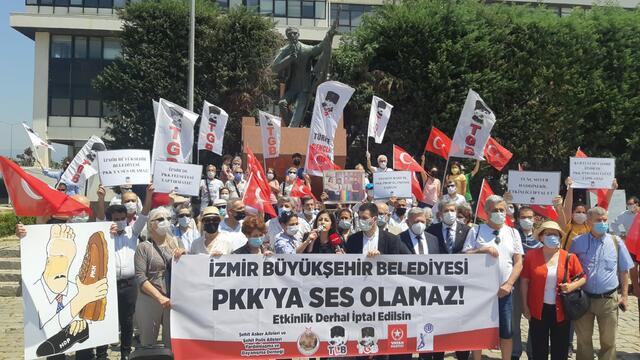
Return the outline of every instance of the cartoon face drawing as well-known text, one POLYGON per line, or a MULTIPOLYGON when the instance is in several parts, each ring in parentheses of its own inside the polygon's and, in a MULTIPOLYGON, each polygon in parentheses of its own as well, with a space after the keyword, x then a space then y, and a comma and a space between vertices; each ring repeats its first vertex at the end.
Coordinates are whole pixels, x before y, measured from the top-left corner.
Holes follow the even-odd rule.
POLYGON ((214 127, 217 126, 217 123, 221 114, 221 109, 215 106, 210 106, 209 109, 208 122, 212 124, 214 127))
POLYGON ((475 104, 475 106, 473 114, 473 119, 477 122, 481 124, 484 124, 485 120, 489 120, 492 118, 493 114, 491 110, 481 101, 477 100, 475 104))
POLYGON ((379 120, 382 118, 385 108, 386 110, 387 104, 383 101, 378 101, 377 105, 377 109, 376 114, 377 120, 379 120))
POLYGON ((346 340, 345 331, 344 327, 340 326, 333 326, 330 331, 331 332, 330 336, 329 345, 334 346, 341 346, 346 345, 346 340))
POLYGON ((340 98, 338 94, 332 91, 328 91, 326 95, 325 100, 322 102, 323 114, 326 117, 330 115, 333 111, 339 99, 340 98))
POLYGON ((178 128, 181 129, 182 125, 182 121, 183 115, 181 111, 170 106, 169 111, 169 116, 171 117, 173 125, 178 128))

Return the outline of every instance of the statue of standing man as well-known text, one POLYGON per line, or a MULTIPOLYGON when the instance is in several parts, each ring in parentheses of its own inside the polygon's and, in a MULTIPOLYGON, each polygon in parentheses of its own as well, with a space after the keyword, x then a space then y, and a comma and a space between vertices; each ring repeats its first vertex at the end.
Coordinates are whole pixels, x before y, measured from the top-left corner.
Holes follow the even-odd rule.
POLYGON ((294 27, 288 27, 285 32, 289 44, 280 49, 272 64, 273 71, 278 73, 281 80, 285 85, 284 94, 280 100, 279 105, 282 116, 286 119, 290 119, 289 127, 301 127, 305 112, 314 91, 318 84, 326 80, 331 54, 331 44, 336 33, 337 21, 328 31, 321 43, 314 46, 304 44, 299 42, 299 30, 294 27))

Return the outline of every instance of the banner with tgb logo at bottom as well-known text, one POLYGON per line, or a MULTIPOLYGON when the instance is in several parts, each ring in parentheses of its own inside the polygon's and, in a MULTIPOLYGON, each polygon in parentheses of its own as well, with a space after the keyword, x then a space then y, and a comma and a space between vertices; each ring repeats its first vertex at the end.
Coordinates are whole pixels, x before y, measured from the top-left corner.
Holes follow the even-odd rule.
POLYGON ((497 292, 499 284, 497 259, 487 255, 420 255, 380 256, 373 259, 358 255, 271 255, 269 256, 239 255, 216 257, 188 255, 173 263, 171 324, 172 348, 176 359, 226 359, 248 357, 262 359, 272 358, 361 356, 419 352, 485 349, 498 346, 498 317, 497 292))

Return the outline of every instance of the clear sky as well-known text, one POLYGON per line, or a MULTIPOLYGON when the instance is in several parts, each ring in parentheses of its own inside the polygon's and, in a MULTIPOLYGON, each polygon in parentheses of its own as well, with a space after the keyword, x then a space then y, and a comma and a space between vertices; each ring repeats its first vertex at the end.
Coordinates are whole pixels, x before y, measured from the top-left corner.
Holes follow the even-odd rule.
MULTIPOLYGON (((0 54, 0 106, 3 110, 0 114, 0 155, 15 155, 22 152, 29 144, 26 133, 20 123, 25 122, 31 126, 32 121, 34 58, 34 42, 19 32, 10 27, 9 16, 11 12, 23 12, 25 8, 25 0, 0 0, 0 43, 2 47, 0 54), (13 151, 10 150, 13 144, 13 151), (17 124, 12 126, 8 124, 17 124)), ((57 151, 54 155, 55 160, 67 154, 65 146, 55 146, 57 151)))

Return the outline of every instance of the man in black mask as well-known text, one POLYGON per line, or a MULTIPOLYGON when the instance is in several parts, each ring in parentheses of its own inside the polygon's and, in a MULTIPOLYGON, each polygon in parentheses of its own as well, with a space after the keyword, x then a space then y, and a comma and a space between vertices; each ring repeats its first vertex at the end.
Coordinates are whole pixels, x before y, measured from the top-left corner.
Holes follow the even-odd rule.
MULTIPOLYGON (((229 237, 223 237, 219 230, 219 226, 222 220, 220 216, 219 211, 215 206, 205 207, 202 213, 202 226, 203 232, 200 238, 196 239, 192 244, 189 254, 207 254, 215 256, 230 254, 234 250, 229 237)), ((174 256, 179 257, 188 252, 184 249, 177 249, 174 254, 174 256)))
POLYGON ((220 224, 219 229, 221 233, 232 233, 233 244, 234 250, 243 246, 246 244, 247 240, 246 236, 241 232, 242 223, 246 216, 245 206, 242 200, 238 199, 232 199, 227 202, 227 211, 226 216, 220 224))
POLYGON ((402 231, 406 231, 409 228, 406 222, 407 203, 406 199, 397 199, 394 204, 394 210, 392 215, 389 221, 389 225, 400 228, 402 231))
POLYGON ((292 156, 292 165, 297 168, 297 174, 298 178, 303 179, 304 179, 304 169, 302 161, 302 155, 299 153, 294 153, 292 156))

